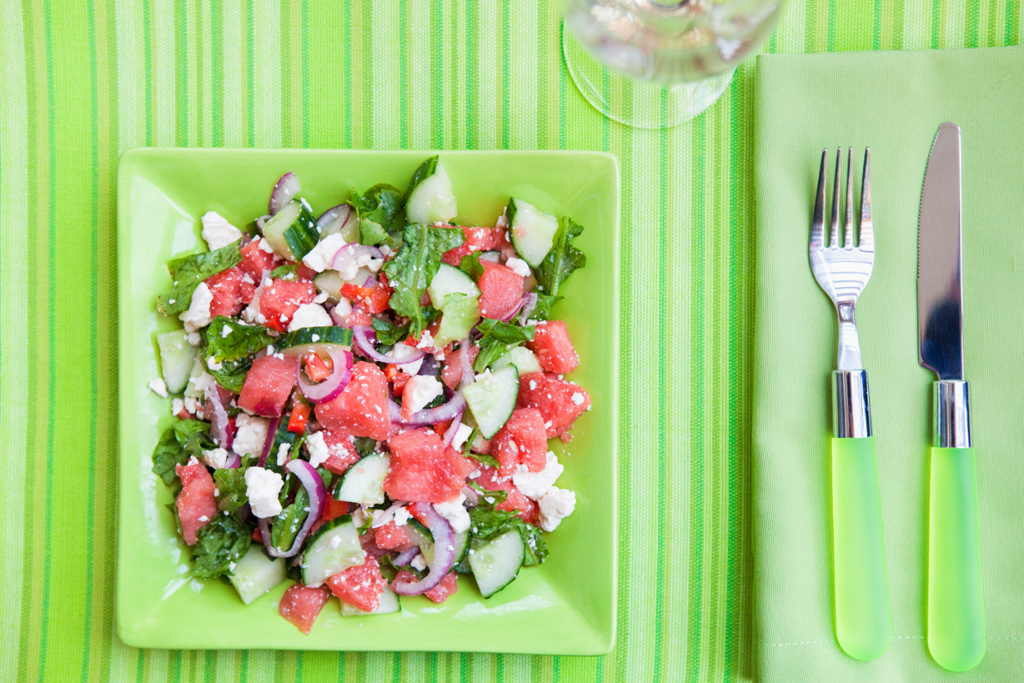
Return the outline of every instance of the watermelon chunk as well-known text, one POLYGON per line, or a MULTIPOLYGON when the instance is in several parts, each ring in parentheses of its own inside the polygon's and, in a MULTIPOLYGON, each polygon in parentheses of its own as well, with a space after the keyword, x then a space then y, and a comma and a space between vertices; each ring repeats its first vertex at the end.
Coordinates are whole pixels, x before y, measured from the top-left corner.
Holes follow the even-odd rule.
POLYGON ((546 463, 547 441, 545 421, 539 410, 532 408, 520 408, 513 411, 509 419, 491 441, 491 451, 500 464, 500 477, 510 477, 520 464, 524 465, 532 472, 538 472, 544 469, 546 463))
POLYGON ((535 408, 540 411, 545 423, 547 438, 558 436, 566 443, 571 437, 568 432, 573 423, 591 404, 591 399, 588 393, 578 385, 559 379, 556 375, 545 373, 531 373, 520 378, 520 389, 517 400, 517 408, 535 408))
POLYGON ((252 300, 256 284, 248 274, 240 268, 236 266, 223 271, 208 278, 204 281, 211 292, 213 299, 210 305, 210 311, 211 317, 220 316, 235 316, 252 300))
POLYGON ((477 251, 487 251, 496 249, 500 242, 500 236, 501 230, 494 228, 461 226, 466 239, 462 245, 445 253, 442 257, 443 261, 458 268, 463 257, 477 251))
POLYGON ((454 572, 450 572, 434 587, 423 594, 436 604, 441 604, 451 595, 457 592, 458 587, 457 582, 457 574, 454 572))
POLYGON ((297 583, 286 590, 279 604, 279 612, 281 616, 294 625, 302 632, 308 636, 316 618, 332 594, 327 586, 312 588, 297 583))
POLYGON ((379 441, 387 439, 391 432, 392 427, 388 403, 387 380, 383 372, 376 365, 366 362, 357 362, 354 366, 350 382, 340 394, 330 401, 318 404, 315 408, 317 420, 329 430, 359 437, 371 437, 379 441))
POLYGON ((296 383, 296 359, 288 357, 280 358, 269 355, 256 359, 248 372, 240 395, 237 400, 238 406, 255 414, 266 417, 277 417, 282 415, 284 407, 296 383))
POLYGON ((333 594, 346 603, 366 612, 371 612, 379 606, 380 598, 387 583, 380 570, 378 562, 373 557, 368 557, 363 565, 349 568, 332 576, 328 579, 327 584, 333 594))
POLYGON ((176 465, 175 470, 183 486, 176 499, 175 504, 184 540, 190 546, 196 543, 198 530, 207 524, 218 512, 215 495, 215 484, 205 465, 195 461, 185 465, 176 465))
POLYGON ((535 353, 542 368, 547 372, 558 374, 569 373, 579 365, 579 357, 571 342, 566 324, 562 321, 547 321, 536 324, 533 342, 527 342, 526 346, 535 353))
POLYGON ((325 443, 328 449, 329 457, 323 464, 326 469, 337 475, 343 474, 361 457, 353 444, 351 435, 325 429, 323 433, 325 443))
POLYGON ((405 532, 404 527, 397 526, 392 520, 374 530, 375 541, 378 547, 382 549, 401 552, 410 548, 416 543, 405 532))
POLYGON ((468 364, 471 366, 479 353, 479 347, 471 344, 467 347, 462 347, 457 351, 446 354, 444 365, 442 372, 442 381, 450 390, 455 391, 461 382, 463 373, 463 355, 468 354, 469 359, 468 364))
POLYGON ((387 445, 392 454, 390 470, 384 482, 384 490, 391 499, 396 500, 438 503, 450 501, 456 498, 465 484, 465 476, 475 468, 474 464, 451 449, 445 447, 441 436, 425 427, 399 434, 387 440, 387 445))
POLYGON ((503 319, 512 314, 522 301, 524 294, 524 278, 503 265, 488 261, 481 261, 484 271, 477 284, 481 292, 479 303, 480 315, 485 318, 498 319, 503 319))
POLYGON ((496 510, 504 511, 517 510, 521 512, 519 516, 530 523, 534 523, 537 510, 537 504, 520 491, 513 483, 511 477, 502 477, 496 468, 481 465, 478 469, 481 473, 473 480, 484 489, 491 491, 502 490, 506 492, 506 500, 495 506, 496 510))
POLYGON ((266 321, 260 320, 267 326, 281 332, 286 330, 296 310, 303 304, 312 303, 316 295, 316 289, 312 282, 304 280, 288 281, 274 278, 268 285, 264 286, 259 302, 259 312, 266 321))
POLYGON ((256 238, 247 243, 241 250, 242 260, 238 267, 250 276, 255 283, 260 283, 265 275, 272 271, 281 261, 276 254, 267 252, 260 248, 261 238, 256 238))

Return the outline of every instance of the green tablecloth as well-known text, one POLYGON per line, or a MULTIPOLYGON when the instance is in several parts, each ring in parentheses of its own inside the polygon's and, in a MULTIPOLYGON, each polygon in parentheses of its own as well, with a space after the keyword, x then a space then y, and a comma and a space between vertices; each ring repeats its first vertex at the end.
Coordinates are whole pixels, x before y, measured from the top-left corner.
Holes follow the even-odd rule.
MULTIPOLYGON (((754 677, 749 486, 753 291, 753 63, 744 64, 724 98, 699 120, 663 133, 628 129, 602 118, 577 94, 562 65, 557 4, 482 1, 343 2, 111 0, 38 2, 0 3, 0 329, 0 502, 0 680, 7 681, 524 681, 732 681, 754 677), (620 610, 617 648, 604 658, 468 655, 138 651, 121 645, 113 629, 116 373, 114 170, 121 151, 144 145, 378 148, 581 148, 613 151, 620 159, 623 179, 622 291, 623 324, 620 610)), ((1019 43, 1021 2, 875 2, 791 2, 767 51, 795 53, 837 50, 988 46, 1019 43)))

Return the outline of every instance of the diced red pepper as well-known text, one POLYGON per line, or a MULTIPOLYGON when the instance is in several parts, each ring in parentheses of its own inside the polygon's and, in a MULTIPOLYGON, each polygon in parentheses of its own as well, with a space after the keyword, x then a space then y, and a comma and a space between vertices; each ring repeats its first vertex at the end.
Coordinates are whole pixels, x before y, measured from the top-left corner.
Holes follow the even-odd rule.
POLYGON ((327 522, 349 513, 349 503, 343 501, 337 500, 332 497, 327 497, 327 504, 322 508, 321 517, 321 521, 327 522))
POLYGON ((298 278, 311 281, 316 275, 316 271, 301 262, 297 265, 295 273, 298 278))
POLYGON ((333 371, 333 362, 328 358, 326 362, 315 353, 310 353, 303 356, 306 373, 313 382, 321 382, 327 379, 333 371))
POLYGON ((388 309, 391 293, 390 287, 384 286, 378 284, 372 287, 365 287, 356 285, 349 283, 342 285, 341 294, 345 298, 362 303, 366 310, 371 314, 382 313, 388 309))
POLYGON ((404 394, 404 389, 412 377, 408 373, 400 372, 394 379, 392 383, 393 392, 396 397, 401 398, 404 394))
POLYGON ((289 419, 287 430, 294 433, 301 433, 305 431, 309 416, 312 408, 307 404, 300 401, 296 400, 293 407, 291 415, 289 419))
POLYGON ((255 527, 252 532, 251 537, 254 542, 262 544, 263 540, 261 531, 259 527, 255 527))

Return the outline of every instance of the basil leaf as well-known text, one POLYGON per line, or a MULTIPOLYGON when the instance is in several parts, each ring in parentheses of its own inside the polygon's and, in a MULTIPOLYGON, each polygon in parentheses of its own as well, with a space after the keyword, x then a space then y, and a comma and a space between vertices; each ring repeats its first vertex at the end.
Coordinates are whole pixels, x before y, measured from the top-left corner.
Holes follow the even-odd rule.
POLYGON ((245 472, 250 466, 252 459, 250 455, 245 455, 242 459, 239 467, 234 469, 221 468, 214 471, 213 476, 218 493, 217 505, 220 510, 232 513, 244 506, 248 502, 247 493, 247 486, 244 478, 245 472))
POLYGON ((399 342, 409 337, 409 331, 410 327, 408 324, 399 326, 391 323, 379 317, 374 317, 372 323, 379 344, 386 346, 393 346, 399 342))
POLYGON ((239 241, 217 250, 177 258, 167 262, 173 284, 172 289, 158 297, 157 308, 165 316, 181 313, 189 309, 193 292, 202 281, 240 263, 242 259, 239 241))
POLYGON ((361 457, 365 457, 375 452, 377 444, 376 440, 369 437, 356 437, 354 443, 357 452, 361 457))
POLYGON ((175 465, 185 465, 191 455, 201 459, 203 449, 211 449, 216 446, 208 436, 210 424, 199 420, 190 419, 177 421, 164 431, 152 455, 153 464, 152 471, 163 479, 164 483, 169 486, 173 485, 176 479, 175 465))
POLYGON ((193 574, 195 578, 204 580, 224 575, 231 574, 231 564, 241 559, 250 550, 251 540, 249 528, 232 515, 218 515, 198 530, 196 544, 194 548, 196 564, 193 574))
POLYGON ((580 235, 584 228, 566 216, 559 220, 559 227, 555 235, 552 248, 535 271, 538 284, 538 292, 551 296, 557 295, 560 286, 575 269, 585 267, 586 257, 581 251, 572 246, 572 240, 580 235))
POLYGON ((384 268, 394 290, 389 303, 396 313, 410 319, 410 335, 418 337, 429 323, 431 311, 421 305, 426 289, 438 270, 444 253, 463 244, 466 239, 461 228, 435 228, 420 224, 410 224, 405 227, 402 246, 384 268))
POLYGON ((389 239, 389 232, 397 227, 395 223, 399 211, 404 207, 405 197, 398 189, 388 184, 378 184, 370 188, 360 197, 353 194, 351 203, 356 210, 360 220, 360 243, 370 245, 377 245, 389 239))
POLYGON ((252 355, 266 347, 273 340, 263 326, 248 326, 230 318, 217 315, 205 331, 206 345, 202 353, 203 364, 208 371, 221 386, 237 394, 241 392, 247 373, 253 362, 252 355), (212 360, 214 368, 209 367, 212 360), (215 369, 219 363, 219 369, 215 369))
POLYGON ((514 324, 488 319, 483 319, 476 328, 484 334, 478 342, 480 351, 473 365, 474 372, 482 372, 492 363, 502 357, 512 349, 534 338, 534 326, 520 327, 514 324))

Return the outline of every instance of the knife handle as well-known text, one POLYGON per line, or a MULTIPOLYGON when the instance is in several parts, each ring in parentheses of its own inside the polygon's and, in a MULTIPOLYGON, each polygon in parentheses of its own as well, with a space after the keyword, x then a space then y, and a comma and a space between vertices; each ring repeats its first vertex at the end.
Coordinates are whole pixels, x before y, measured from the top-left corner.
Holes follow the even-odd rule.
POLYGON ((859 438, 832 438, 832 483, 836 633, 838 643, 847 654, 858 660, 873 660, 887 651, 892 637, 892 624, 883 535, 879 482, 874 436, 859 438))
POLYGON ((949 448, 933 447, 931 451, 928 604, 928 645, 931 655, 938 664, 951 671, 965 671, 977 665, 986 653, 982 583, 981 550, 975 463, 973 448, 949 448))

